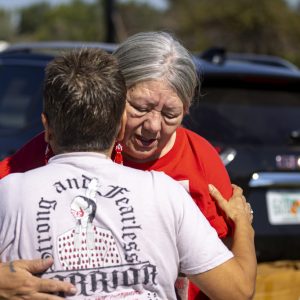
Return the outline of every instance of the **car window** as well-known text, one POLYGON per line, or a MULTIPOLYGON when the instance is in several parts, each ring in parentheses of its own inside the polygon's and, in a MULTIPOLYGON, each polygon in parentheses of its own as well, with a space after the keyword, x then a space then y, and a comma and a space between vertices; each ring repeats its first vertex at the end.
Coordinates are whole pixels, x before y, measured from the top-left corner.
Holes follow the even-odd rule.
POLYGON ((299 116, 300 106, 300 93, 298 92, 264 90, 224 88, 211 88, 202 91, 201 99, 190 109, 190 115, 185 118, 184 123, 185 126, 192 129, 212 142, 225 143, 277 144, 282 143, 286 144, 290 142, 290 133, 294 130, 299 130, 300 126, 299 116))
POLYGON ((33 121, 31 118, 33 110, 37 109, 38 104, 40 112, 42 107, 41 90, 42 83, 44 76, 44 70, 42 67, 32 66, 0 65, 0 129, 20 129, 26 127, 33 121))

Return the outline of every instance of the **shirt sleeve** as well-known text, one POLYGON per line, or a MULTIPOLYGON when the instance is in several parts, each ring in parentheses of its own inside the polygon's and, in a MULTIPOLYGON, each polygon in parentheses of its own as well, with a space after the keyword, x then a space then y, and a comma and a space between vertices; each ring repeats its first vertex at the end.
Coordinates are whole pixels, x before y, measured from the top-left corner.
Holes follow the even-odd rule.
POLYGON ((204 166, 206 175, 208 182, 214 185, 220 191, 224 198, 228 199, 231 197, 232 193, 232 188, 231 183, 228 172, 227 171, 219 155, 215 149, 212 145, 208 143, 208 147, 207 156, 205 160, 204 161, 204 166))
POLYGON ((182 198, 179 218, 178 237, 177 243, 180 260, 180 272, 190 275, 198 274, 209 270, 216 267, 233 257, 232 253, 223 243, 218 236, 216 230, 212 227, 187 193, 183 190, 177 192, 182 198))
POLYGON ((42 132, 31 140, 21 148, 13 155, 6 158, 0 162, 0 179, 12 173, 23 172, 45 165, 45 153, 47 145, 44 139, 44 133, 42 132))
MULTIPOLYGON (((220 192, 224 198, 228 200, 232 195, 232 188, 230 179, 227 171, 218 153, 214 147, 206 140, 205 146, 203 150, 203 159, 202 161, 204 169, 206 180, 208 184, 213 184, 220 192)), ((223 238, 228 235, 231 235, 230 224, 226 223, 226 219, 222 211, 216 206, 216 211, 210 221, 213 227, 217 229, 219 237, 223 238)), ((214 203, 214 201, 210 195, 209 196, 214 203)))
POLYGON ((0 257, 3 262, 11 260, 18 258, 18 251, 16 247, 18 247, 18 241, 20 234, 20 223, 22 217, 20 211, 19 198, 16 192, 16 182, 20 174, 13 174, 0 181, 0 201, 1 205, 0 214, 0 257))

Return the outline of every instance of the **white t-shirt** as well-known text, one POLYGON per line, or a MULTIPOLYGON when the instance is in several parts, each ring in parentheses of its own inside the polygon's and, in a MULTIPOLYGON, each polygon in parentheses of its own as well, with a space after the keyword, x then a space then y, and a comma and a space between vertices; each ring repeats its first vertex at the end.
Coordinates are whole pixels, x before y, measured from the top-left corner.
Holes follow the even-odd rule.
POLYGON ((230 259, 233 255, 224 245, 182 186, 161 172, 136 170, 116 164, 102 154, 78 152, 58 155, 52 158, 46 166, 23 173, 11 174, 0 181, 0 254, 3 261, 18 259, 27 259, 53 257, 55 264, 42 276, 71 282, 76 285, 78 292, 72 299, 98 300, 119 299, 176 299, 174 284, 179 272, 187 274, 197 274, 213 268, 230 259))

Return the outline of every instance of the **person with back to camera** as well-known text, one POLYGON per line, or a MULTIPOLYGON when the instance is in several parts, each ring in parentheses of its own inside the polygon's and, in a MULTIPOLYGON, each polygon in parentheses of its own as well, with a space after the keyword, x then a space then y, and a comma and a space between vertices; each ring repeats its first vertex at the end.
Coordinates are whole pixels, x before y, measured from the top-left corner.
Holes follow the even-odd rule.
MULTIPOLYGON (((216 151, 205 139, 190 131, 180 127, 183 116, 187 113, 195 94, 195 90, 199 84, 194 62, 186 49, 168 33, 160 32, 148 32, 136 34, 130 37, 120 45, 114 54, 118 61, 128 89, 126 106, 127 120, 124 139, 117 146, 117 161, 121 161, 124 165, 143 170, 153 170, 162 171, 181 183, 188 191, 197 205, 223 240, 230 234, 230 229, 222 213, 216 206, 210 195, 207 187, 209 183, 213 184, 227 200, 232 194, 232 189, 227 172, 216 151), (123 162, 120 158, 120 150, 123 146, 123 162)), ((43 134, 40 134, 15 154, 0 162, 0 177, 15 172, 22 172, 43 165, 46 158, 51 157, 52 152, 44 141, 43 134)), ((189 299, 196 299, 205 298, 194 285, 189 288, 189 299)), ((181 278, 176 284, 180 295, 184 294, 185 288, 181 278)))
POLYGON ((50 159, 47 165, 24 173, 11 174, 0 181, 0 199, 2 206, 0 213, 0 255, 14 273, 14 264, 11 259, 31 259, 48 255, 53 258, 54 264, 43 277, 68 281, 76 285, 77 293, 72 299, 176 299, 174 285, 178 272, 182 272, 212 299, 251 299, 254 292, 256 265, 253 229, 251 225, 252 216, 245 200, 238 189, 239 196, 227 202, 212 185, 211 192, 226 215, 234 225, 232 251, 228 250, 182 186, 162 172, 137 170, 114 163, 110 158, 116 139, 123 140, 126 118, 126 87, 115 59, 101 50, 83 49, 56 58, 47 65, 44 89, 44 110, 42 114, 46 140, 50 145, 55 155, 50 159), (108 247, 104 252, 102 243, 108 247))

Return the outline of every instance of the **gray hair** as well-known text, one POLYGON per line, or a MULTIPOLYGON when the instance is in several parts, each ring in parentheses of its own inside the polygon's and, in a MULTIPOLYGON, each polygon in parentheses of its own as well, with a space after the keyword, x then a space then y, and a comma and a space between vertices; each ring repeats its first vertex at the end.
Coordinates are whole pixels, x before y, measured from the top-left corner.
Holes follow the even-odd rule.
POLYGON ((165 80, 170 87, 175 91, 183 103, 185 108, 189 108, 193 99, 198 82, 198 78, 195 65, 191 56, 187 49, 181 45, 178 41, 169 34, 165 32, 142 32, 132 36, 122 43, 114 53, 119 63, 120 68, 125 80, 127 89, 138 83, 148 80, 165 80))

